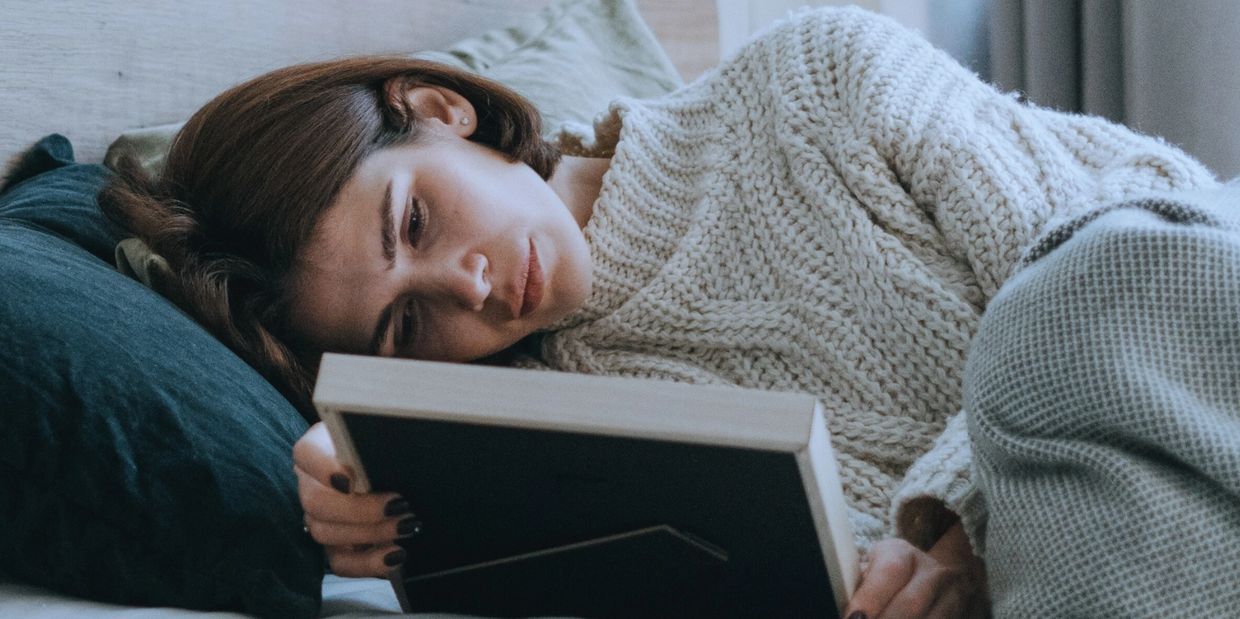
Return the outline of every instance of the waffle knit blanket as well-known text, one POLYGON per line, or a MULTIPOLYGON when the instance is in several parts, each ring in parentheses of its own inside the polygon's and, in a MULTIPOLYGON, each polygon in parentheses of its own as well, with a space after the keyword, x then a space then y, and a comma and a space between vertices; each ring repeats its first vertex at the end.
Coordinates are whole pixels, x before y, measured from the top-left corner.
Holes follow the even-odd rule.
POLYGON ((978 483, 990 514, 981 534, 996 614, 1001 617, 1101 617, 1236 616, 1240 607, 1240 353, 1240 183, 1222 188, 1133 201, 1098 210, 1054 228, 1031 250, 1025 267, 996 294, 981 322, 966 364, 964 401, 974 445, 978 483))

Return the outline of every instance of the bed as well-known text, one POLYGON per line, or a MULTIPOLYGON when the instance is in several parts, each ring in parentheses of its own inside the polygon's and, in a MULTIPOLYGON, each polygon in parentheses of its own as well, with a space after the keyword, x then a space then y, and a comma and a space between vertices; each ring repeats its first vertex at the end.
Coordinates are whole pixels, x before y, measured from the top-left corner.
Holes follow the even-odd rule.
POLYGON ((305 423, 287 415, 274 423, 262 413, 282 406, 269 390, 175 315, 175 311, 131 282, 98 283, 114 274, 109 258, 116 233, 93 211, 92 194, 107 173, 100 166, 110 148, 132 150, 154 166, 176 127, 207 99, 232 84, 281 65, 353 54, 422 52, 491 75, 550 105, 549 124, 589 121, 614 95, 655 96, 711 68, 718 60, 716 5, 710 0, 438 0, 294 1, 185 3, 72 0, 8 5, 0 29, 0 53, 5 59, 0 90, 0 156, 11 176, 0 204, 0 277, 5 283, 0 335, 4 361, 0 382, 0 520, 0 617, 366 616, 399 613, 398 603, 386 580, 325 577, 320 590, 321 560, 298 527, 295 497, 281 479, 290 444, 305 423), (557 63, 587 84, 557 101, 545 69, 557 63), (282 533, 257 535, 220 525, 223 513, 282 533), (199 384, 187 389, 187 372, 214 375, 215 387, 199 384), (262 497, 262 484, 283 484, 286 493, 262 497), (276 588, 288 595, 279 602, 263 601, 276 588), (93 339, 130 322, 133 330, 93 339), (173 341, 181 350, 159 349, 156 340, 173 341), (301 577, 284 564, 301 563, 301 577), (214 390, 234 395, 198 397, 214 390), (217 610, 208 614, 178 606, 217 610))

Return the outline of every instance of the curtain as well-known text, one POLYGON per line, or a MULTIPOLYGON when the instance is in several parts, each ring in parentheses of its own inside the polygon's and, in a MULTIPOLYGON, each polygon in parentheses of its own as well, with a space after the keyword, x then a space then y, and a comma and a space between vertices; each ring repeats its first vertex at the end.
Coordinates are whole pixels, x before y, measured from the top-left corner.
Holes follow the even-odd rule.
POLYGON ((1224 180, 1240 175, 1240 2, 1229 0, 992 0, 989 7, 990 71, 993 82, 1002 89, 1020 91, 1031 101, 1048 107, 1103 116, 1147 134, 1159 135, 1194 155, 1224 180))

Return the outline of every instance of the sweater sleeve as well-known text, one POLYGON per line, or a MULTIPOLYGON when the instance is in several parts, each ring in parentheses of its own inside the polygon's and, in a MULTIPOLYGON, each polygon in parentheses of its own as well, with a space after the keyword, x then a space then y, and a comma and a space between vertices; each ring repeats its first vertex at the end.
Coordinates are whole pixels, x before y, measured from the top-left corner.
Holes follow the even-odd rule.
POLYGON ((974 550, 981 555, 987 513, 984 499, 974 481, 972 470, 972 453, 968 435, 965 413, 961 412, 951 418, 931 449, 911 467, 893 498, 891 519, 896 535, 909 541, 919 548, 928 549, 953 523, 958 516, 974 550))
MULTIPOLYGON (((1021 102, 1016 96, 999 92, 915 33, 886 18, 859 10, 824 10, 809 14, 799 34, 821 77, 811 81, 837 121, 833 130, 870 148, 852 150, 847 166, 887 182, 870 183, 902 190, 879 196, 864 196, 875 222, 892 222, 890 230, 910 230, 971 272, 979 313, 1017 267, 1023 254, 1048 223, 1107 203, 1153 192, 1215 185, 1212 174, 1192 158, 1168 144, 1098 118, 1051 111, 1021 102)), ((958 514, 978 553, 986 516, 984 502, 972 482, 972 460, 964 411, 951 418, 932 448, 911 466, 893 498, 891 518, 896 534, 924 548, 930 546, 958 514)))
POLYGON ((1209 170, 1183 152, 1155 137, 1145 136, 1101 118, 1058 112, 1021 102, 1015 94, 1003 94, 920 37, 891 20, 861 11, 843 11, 834 19, 838 40, 833 46, 846 80, 842 94, 850 96, 846 109, 861 138, 870 142, 878 159, 874 172, 888 174, 904 189, 912 208, 930 219, 949 252, 970 267, 988 300, 1014 271, 1024 251, 1052 219, 1067 219, 1098 205, 1158 192, 1188 189, 1217 184, 1209 170))

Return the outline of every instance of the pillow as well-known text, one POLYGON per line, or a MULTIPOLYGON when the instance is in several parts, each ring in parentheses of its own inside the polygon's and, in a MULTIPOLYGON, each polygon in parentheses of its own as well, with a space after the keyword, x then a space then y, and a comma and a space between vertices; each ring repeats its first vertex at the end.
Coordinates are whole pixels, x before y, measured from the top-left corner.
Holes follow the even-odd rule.
POLYGON ((0 196, 0 351, 0 480, 0 575, 78 596, 127 605, 155 605, 245 612, 264 616, 315 617, 318 613, 324 564, 321 550, 304 534, 291 459, 292 445, 307 427, 295 409, 257 373, 165 299, 113 269, 110 262, 116 235, 97 208, 95 196, 110 174, 102 165, 75 165, 69 140, 55 134, 40 141, 15 171, 11 187, 0 196))
POLYGON ((476 72, 507 85, 531 100, 543 115, 545 134, 553 134, 566 122, 589 123, 617 97, 654 98, 684 85, 679 74, 630 0, 572 0, 555 4, 508 28, 497 29, 457 43, 445 51, 422 51, 413 56, 455 65, 476 72))
MULTIPOLYGON (((566 122, 589 124, 597 114, 605 112, 609 103, 618 97, 654 98, 681 87, 684 82, 631 0, 564 0, 532 14, 519 23, 458 42, 447 50, 418 52, 414 56, 471 70, 509 86, 532 101, 543 115, 545 135, 551 136, 566 122)), ((123 152, 132 152, 149 173, 159 169, 173 137, 183 122, 125 132, 110 146, 104 162, 111 167, 123 152)))

